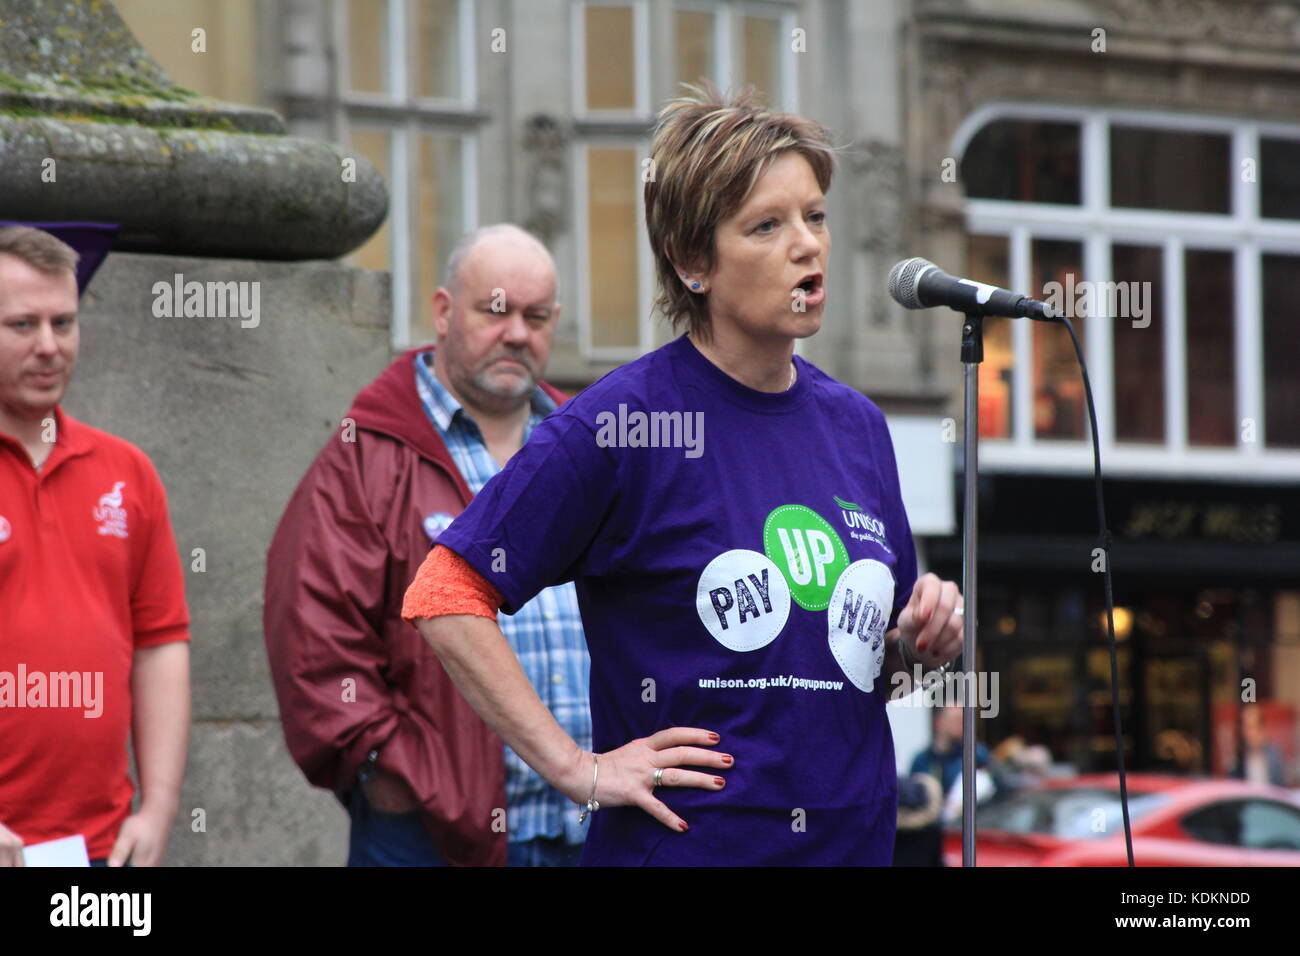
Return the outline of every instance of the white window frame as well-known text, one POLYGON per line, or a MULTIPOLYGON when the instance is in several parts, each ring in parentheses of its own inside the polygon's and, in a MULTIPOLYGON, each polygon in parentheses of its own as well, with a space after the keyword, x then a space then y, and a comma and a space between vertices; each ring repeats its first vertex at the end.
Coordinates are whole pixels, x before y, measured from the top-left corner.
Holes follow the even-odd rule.
MULTIPOLYGON (((398 290, 410 288, 411 276, 410 264, 412 249, 410 213, 412 194, 409 133, 404 127, 361 121, 354 122, 346 114, 336 120, 341 142, 352 145, 352 127, 362 128, 369 132, 384 133, 388 138, 389 169, 379 171, 385 176, 389 188, 388 205, 388 267, 391 276, 392 308, 390 319, 390 345, 395 348, 409 336, 410 320, 410 296, 399 294, 398 290)), ((349 256, 348 262, 355 262, 354 256, 349 256)))
MULTIPOLYGON (((1085 350, 1096 406, 1100 451, 1107 474, 1140 476, 1176 474, 1226 480, 1294 478, 1300 465, 1300 451, 1267 448, 1265 435, 1260 256, 1263 252, 1300 255, 1300 221, 1259 218, 1259 170, 1252 184, 1237 174, 1245 158, 1259 158, 1260 136, 1300 139, 1300 127, 1197 114, 997 102, 983 105, 965 118, 952 139, 952 155, 961 158, 979 130, 997 120, 1067 121, 1080 123, 1081 194, 1079 206, 966 198, 967 233, 1007 237, 1011 288, 1029 291, 1031 239, 1062 239, 1082 243, 1084 273, 1096 283, 1111 281, 1111 245, 1131 243, 1162 247, 1164 268, 1165 417, 1166 441, 1159 445, 1115 441, 1112 320, 1096 315, 1086 317, 1085 350), (1113 124, 1227 134, 1230 144, 1231 207, 1227 215, 1109 208, 1109 130, 1113 124), (1186 434, 1183 252, 1185 248, 1231 250, 1234 254, 1236 447, 1230 448, 1190 446, 1186 434), (1256 422, 1255 442, 1243 442, 1240 423, 1248 417, 1256 422)), ((1014 433, 1010 439, 982 438, 981 463, 993 471, 1091 473, 1093 463, 1087 425, 1082 440, 1036 439, 1033 434, 1030 324, 1017 320, 1012 328, 1014 433)))
POLYGON ((388 73, 389 93, 383 94, 356 92, 350 88, 347 0, 334 0, 330 21, 339 66, 334 75, 335 110, 332 120, 339 141, 350 145, 352 126, 390 134, 389 207, 389 267, 392 278, 391 348, 398 351, 412 346, 412 294, 416 248, 414 206, 420 134, 460 139, 462 196, 462 233, 474 230, 478 224, 479 175, 477 161, 477 57, 475 47, 475 5, 472 0, 457 0, 460 77, 460 96, 452 99, 415 96, 411 76, 412 57, 418 53, 416 37, 409 28, 412 5, 420 0, 387 0, 385 25, 389 52, 388 73))
POLYGON ((723 35, 729 49, 726 77, 734 75, 736 65, 743 65, 743 35, 739 28, 740 20, 744 15, 777 21, 778 45, 781 52, 777 62, 778 90, 767 92, 773 97, 772 108, 787 112, 796 112, 798 103, 798 71, 794 53, 788 47, 788 41, 796 24, 797 8, 789 3, 767 3, 756 0, 729 0, 724 4, 723 35))
MULTIPOLYGON (((575 293, 580 350, 584 359, 595 362, 626 362, 643 354, 654 346, 653 302, 656 283, 655 261, 644 228, 638 226, 638 343, 634 346, 594 346, 591 307, 590 237, 588 218, 588 149, 595 147, 633 148, 641 158, 649 157, 649 138, 628 132, 628 124, 641 125, 648 133, 654 120, 650 99, 652 54, 648 0, 571 0, 569 28, 573 67, 570 86, 571 112, 581 130, 571 147, 575 225, 574 232, 578 271, 575 293), (584 11, 590 6, 620 6, 633 8, 636 93, 634 110, 588 110, 586 106, 585 39, 584 11)), ((777 21, 779 34, 789 36, 796 23, 798 5, 787 1, 721 0, 713 4, 702 0, 685 0, 669 4, 669 15, 685 10, 710 13, 714 17, 712 82, 720 86, 728 85, 742 50, 738 24, 740 15, 763 16, 777 21)), ((778 62, 779 91, 767 91, 783 101, 772 105, 794 112, 798 101, 798 71, 793 52, 787 50, 778 62)), ((644 194, 639 187, 636 191, 638 224, 644 222, 644 194)), ((652 60, 673 70, 675 61, 671 55, 652 60)))
POLYGON ((652 311, 656 275, 654 263, 645 229, 640 224, 644 223, 644 192, 638 188, 633 190, 636 200, 637 275, 638 343, 630 346, 594 346, 593 341, 593 324, 591 310, 591 293, 588 154, 591 148, 615 148, 632 150, 634 160, 629 174, 639 176, 640 159, 649 155, 649 140, 610 135, 590 135, 574 143, 572 156, 574 173, 575 221, 575 236, 581 275, 576 290, 580 353, 589 360, 597 362, 627 362, 645 353, 653 339, 654 329, 652 311))
MULTIPOLYGON (((459 80, 459 95, 455 97, 435 97, 421 96, 412 88, 410 92, 410 100, 423 108, 440 109, 472 108, 477 102, 477 50, 475 42, 475 3, 471 0, 457 0, 458 55, 461 65, 459 80)), ((408 58, 418 52, 418 35, 414 29, 406 29, 405 25, 408 58)), ((409 68, 403 72, 407 83, 411 82, 409 68)), ((405 0, 410 5, 418 4, 422 0, 405 0)))
POLYGON ((739 28, 739 18, 748 15, 777 21, 782 53, 778 63, 779 90, 766 92, 775 96, 772 107, 789 112, 797 112, 799 98, 798 65, 795 54, 785 45, 797 23, 799 4, 787 0, 683 0, 673 0, 670 12, 685 11, 708 13, 714 17, 713 54, 713 71, 709 78, 720 88, 737 85, 734 77, 743 53, 743 38, 739 28))
MULTIPOLYGON (((460 177, 463 184, 460 207, 462 226, 459 233, 464 234, 476 228, 478 221, 478 194, 477 135, 467 132, 459 132, 416 120, 406 123, 407 162, 410 173, 405 200, 409 241, 407 262, 405 266, 406 285, 397 286, 397 273, 394 271, 394 289, 407 288, 405 314, 399 318, 395 307, 392 343, 395 349, 411 347, 415 344, 411 333, 413 316, 410 311, 410 298, 414 291, 415 271, 411 259, 415 251, 414 231, 415 225, 415 196, 414 187, 418 173, 420 135, 460 140, 460 177)), ((429 302, 424 302, 421 307, 430 308, 429 302)))
POLYGON ((334 74, 334 92, 339 104, 346 106, 374 106, 391 105, 403 99, 407 81, 402 71, 407 61, 404 30, 405 4, 402 0, 385 0, 385 36, 386 48, 389 53, 387 80, 389 92, 353 91, 351 84, 351 52, 348 40, 351 30, 348 0, 335 0, 330 6, 330 27, 337 64, 334 74), (400 55, 392 55, 392 51, 398 51, 400 55))
POLYGON ((647 118, 650 113, 650 27, 647 0, 572 0, 570 5, 571 77, 571 114, 578 120, 610 120, 639 121, 647 118), (633 12, 634 92, 634 105, 632 109, 608 109, 588 110, 586 102, 586 55, 585 10, 596 7, 631 8, 633 12))
POLYGON ((347 0, 333 0, 331 19, 335 49, 339 67, 336 73, 336 95, 344 106, 389 106, 412 103, 427 108, 471 109, 477 101, 477 53, 474 42, 475 6, 473 0, 457 0, 460 95, 456 97, 421 97, 414 92, 410 68, 413 55, 417 53, 418 38, 412 28, 414 7, 421 0, 385 0, 385 39, 389 53, 387 77, 389 89, 387 93, 355 91, 350 86, 351 68, 348 38, 350 30, 347 0))
MULTIPOLYGON (((708 14, 713 18, 713 32, 711 38, 711 53, 712 69, 707 78, 717 86, 721 85, 721 77, 729 74, 732 60, 728 41, 729 29, 724 19, 727 15, 725 3, 711 2, 707 0, 673 0, 671 5, 673 56, 670 62, 675 75, 676 63, 676 33, 675 14, 679 12, 690 12, 708 14)), ((675 92, 679 81, 674 74, 672 87, 675 92)))
MULTIPOLYGON (((653 343, 653 315, 654 268, 644 227, 644 199, 642 189, 633 189, 636 196, 638 342, 631 346, 595 346, 593 342, 590 251, 588 151, 592 148, 630 148, 639 160, 649 156, 649 139, 643 135, 628 134, 629 124, 649 130, 653 121, 650 104, 650 29, 649 8, 646 0, 570 0, 571 77, 569 106, 577 124, 586 128, 571 142, 570 151, 574 205, 574 236, 578 266, 574 294, 576 302, 579 353, 590 362, 628 362, 647 352, 653 343), (586 50, 585 11, 590 7, 625 7, 633 10, 634 88, 634 109, 587 110, 586 99, 586 50), (602 124, 609 124, 610 130, 601 130, 602 124)), ((629 173, 639 180, 639 161, 629 173)))

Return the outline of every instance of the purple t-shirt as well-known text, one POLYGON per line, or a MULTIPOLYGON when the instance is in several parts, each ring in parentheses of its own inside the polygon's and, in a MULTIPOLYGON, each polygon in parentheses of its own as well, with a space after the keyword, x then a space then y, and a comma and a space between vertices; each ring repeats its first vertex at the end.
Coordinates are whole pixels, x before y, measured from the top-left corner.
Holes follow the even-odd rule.
POLYGON ((594 746, 601 753, 675 725, 719 732, 718 751, 735 755, 734 767, 714 772, 728 781, 723 790, 663 787, 655 794, 691 825, 687 834, 672 831, 637 807, 603 808, 593 816, 582 863, 597 865, 890 864, 898 798, 893 741, 885 711, 889 679, 880 675, 884 633, 895 625, 916 580, 916 558, 885 418, 871 401, 796 356, 797 383, 775 395, 750 389, 719 370, 685 336, 609 374, 555 412, 439 538, 499 589, 511 614, 546 586, 575 580, 591 659, 591 699, 594 746))

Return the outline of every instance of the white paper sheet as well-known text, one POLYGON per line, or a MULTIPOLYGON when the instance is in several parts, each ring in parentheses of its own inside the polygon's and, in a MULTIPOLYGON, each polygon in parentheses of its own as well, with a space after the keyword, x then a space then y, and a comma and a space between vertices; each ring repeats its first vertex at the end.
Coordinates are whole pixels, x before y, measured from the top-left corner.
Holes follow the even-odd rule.
POLYGON ((29 867, 90 867, 89 858, 84 835, 69 837, 27 846, 23 850, 25 865, 29 867))

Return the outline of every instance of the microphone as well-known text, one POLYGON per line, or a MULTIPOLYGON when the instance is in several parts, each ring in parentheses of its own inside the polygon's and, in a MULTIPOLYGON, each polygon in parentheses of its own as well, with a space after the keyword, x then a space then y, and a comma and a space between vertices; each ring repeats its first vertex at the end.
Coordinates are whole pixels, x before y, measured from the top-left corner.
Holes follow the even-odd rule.
POLYGON ((892 268, 888 278, 889 293, 893 299, 906 308, 913 309, 947 306, 962 313, 1015 318, 1027 317, 1038 320, 1051 320, 1059 314, 1047 303, 989 285, 949 275, 924 258, 916 257, 900 261, 892 268))

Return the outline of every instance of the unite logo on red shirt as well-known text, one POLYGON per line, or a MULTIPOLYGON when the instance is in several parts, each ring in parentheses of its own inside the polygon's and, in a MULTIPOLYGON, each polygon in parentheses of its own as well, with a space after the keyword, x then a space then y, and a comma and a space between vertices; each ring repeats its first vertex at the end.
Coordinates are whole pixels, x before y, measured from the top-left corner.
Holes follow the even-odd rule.
POLYGON ((95 521, 99 523, 99 535, 111 535, 121 538, 128 538, 127 511, 123 506, 122 491, 127 482, 119 481, 114 483, 112 491, 101 496, 97 505, 92 512, 95 521))

